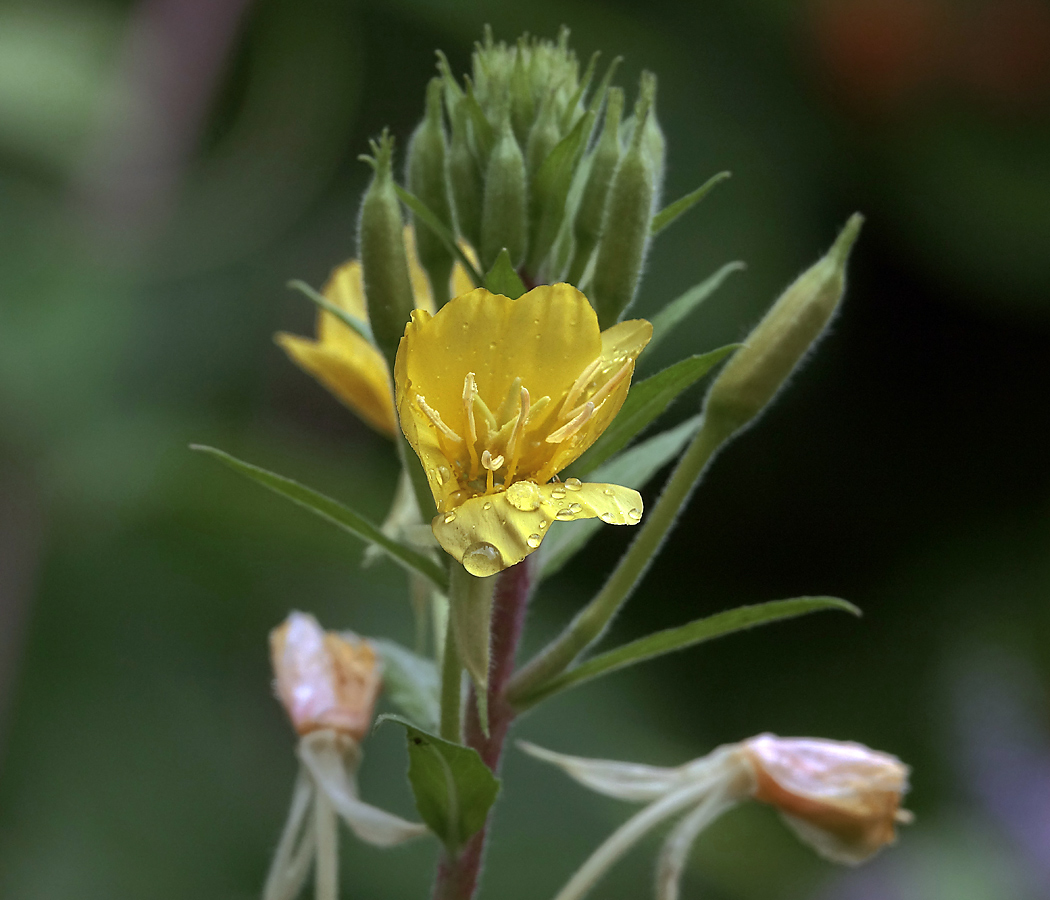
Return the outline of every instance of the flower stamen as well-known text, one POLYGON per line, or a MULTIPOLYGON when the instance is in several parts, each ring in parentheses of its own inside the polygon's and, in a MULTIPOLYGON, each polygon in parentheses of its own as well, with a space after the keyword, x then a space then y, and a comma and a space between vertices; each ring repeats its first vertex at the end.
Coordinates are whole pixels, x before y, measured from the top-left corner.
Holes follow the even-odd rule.
POLYGON ((510 460, 504 483, 509 485, 515 476, 520 457, 520 444, 522 435, 530 414, 531 405, 530 394, 523 385, 520 389, 520 404, 517 417, 510 435, 507 441, 505 450, 510 460))
POLYGON ((417 394, 416 399, 417 404, 427 417, 432 424, 436 427, 441 435, 453 444, 463 444, 463 438, 450 428, 442 419, 439 413, 427 403, 423 395, 417 394))
MULTIPOLYGON (((606 398, 633 370, 634 365, 633 360, 628 360, 621 367, 591 398, 590 402, 594 404, 595 409, 599 408, 606 398)), ((572 410, 574 416, 582 407, 572 410)))
POLYGON ((474 479, 478 474, 479 461, 476 448, 477 432, 474 414, 474 400, 477 395, 477 386, 474 372, 468 372, 464 380, 463 398, 468 426, 469 439, 467 446, 471 464, 469 478, 474 479))
POLYGON ((558 413, 559 416, 564 416, 569 410, 573 408, 603 361, 602 357, 598 357, 584 369, 574 382, 567 394, 558 413))
POLYGON ((595 409, 594 401, 588 401, 576 415, 568 422, 547 436, 545 440, 549 443, 561 443, 567 440, 577 433, 593 414, 595 409))

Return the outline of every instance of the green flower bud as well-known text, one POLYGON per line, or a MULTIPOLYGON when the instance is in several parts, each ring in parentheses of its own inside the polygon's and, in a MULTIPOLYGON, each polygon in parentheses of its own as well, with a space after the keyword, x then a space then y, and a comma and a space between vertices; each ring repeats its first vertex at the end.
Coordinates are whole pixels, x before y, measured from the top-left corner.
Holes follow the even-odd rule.
POLYGON ((369 319, 376 342, 392 369, 397 347, 415 305, 403 237, 403 223, 400 205, 394 189, 392 166, 393 139, 385 130, 379 142, 371 142, 374 157, 362 156, 374 169, 373 178, 363 198, 359 221, 358 240, 369 319))
POLYGON ((542 102, 539 114, 528 136, 526 147, 527 170, 530 181, 534 178, 536 172, 558 142, 561 137, 558 121, 558 117, 554 108, 554 98, 549 95, 542 102))
POLYGON ((480 243, 482 208, 483 182, 479 166, 470 142, 470 127, 465 102, 459 102, 451 114, 452 124, 452 133, 448 159, 449 180, 452 190, 453 204, 458 231, 473 247, 478 247, 480 243))
POLYGON ((483 269, 489 270, 502 248, 506 248, 515 267, 520 265, 524 257, 526 238, 526 176, 524 156, 514 136, 508 116, 505 121, 491 155, 486 173, 482 213, 481 241, 479 251, 483 269))
POLYGON ((619 130, 624 103, 624 94, 621 88, 611 88, 608 93, 603 129, 589 162, 589 172, 573 224, 573 258, 569 268, 568 281, 576 286, 580 283, 600 236, 607 196, 621 153, 619 130))
POLYGON ((646 71, 642 76, 640 90, 635 112, 635 125, 629 146, 614 174, 605 203, 604 216, 590 291, 602 329, 607 328, 615 323, 634 298, 639 281, 650 236, 650 226, 656 190, 656 173, 653 160, 645 142, 646 122, 655 101, 656 78, 646 71))
MULTIPOLYGON (((442 102, 443 85, 441 78, 433 78, 428 86, 425 117, 413 134, 408 145, 406 172, 407 189, 426 205, 443 224, 452 230, 452 217, 446 171, 447 144, 443 121, 442 102)), ((454 257, 443 241, 428 227, 413 217, 417 253, 420 261, 428 276, 435 303, 440 308, 449 298, 449 284, 454 257)))
POLYGON ((736 352, 717 377, 707 395, 704 410, 706 424, 727 437, 751 421, 768 405, 824 331, 839 305, 845 286, 845 268, 850 251, 859 233, 863 220, 861 214, 853 214, 827 254, 791 284, 747 338, 744 346, 736 352))
POLYGON ((510 98, 511 120, 515 135, 520 145, 526 144, 531 129, 536 117, 536 100, 533 94, 526 62, 528 46, 525 36, 519 38, 510 79, 510 98))

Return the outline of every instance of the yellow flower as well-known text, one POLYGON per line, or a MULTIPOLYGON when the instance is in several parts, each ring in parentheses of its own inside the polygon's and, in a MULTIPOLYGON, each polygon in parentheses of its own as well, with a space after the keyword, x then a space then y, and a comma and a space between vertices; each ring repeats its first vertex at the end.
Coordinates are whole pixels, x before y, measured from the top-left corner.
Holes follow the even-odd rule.
POLYGON ((539 286, 515 301, 479 288, 449 301, 434 317, 424 310, 415 311, 398 349, 395 366, 396 402, 402 430, 423 464, 439 512, 431 524, 439 544, 474 575, 488 576, 518 562, 539 547, 551 522, 597 517, 610 524, 636 524, 642 516, 642 500, 636 491, 615 485, 582 483, 577 479, 550 483, 553 476, 576 460, 604 431, 625 400, 637 357, 652 335, 652 326, 645 320, 624 321, 601 333, 596 316, 585 296, 569 284, 539 286))
MULTIPOLYGON (((355 331, 325 310, 318 309, 316 324, 316 340, 284 333, 276 334, 276 341, 299 367, 322 383, 331 393, 380 433, 393 437, 397 428, 392 392, 386 362, 378 349, 355 331)), ((332 303, 361 320, 368 321, 361 265, 358 260, 351 260, 334 270, 321 293, 332 303)), ((431 291, 424 271, 418 261, 412 229, 406 226, 404 234, 412 285, 417 307, 430 311, 434 308, 431 291)), ((453 295, 468 291, 474 286, 464 268, 457 262, 453 270, 451 282, 453 295)))

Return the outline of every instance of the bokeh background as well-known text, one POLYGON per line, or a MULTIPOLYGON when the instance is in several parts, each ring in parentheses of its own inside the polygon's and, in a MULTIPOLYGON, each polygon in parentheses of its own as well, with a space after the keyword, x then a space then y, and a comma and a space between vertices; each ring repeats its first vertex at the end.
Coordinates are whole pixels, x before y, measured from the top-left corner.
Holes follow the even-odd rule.
MULTIPOLYGON (((813 858, 766 809, 734 811, 699 843, 683 894, 721 900, 1036 900, 1050 895, 1050 7, 1039 0, 680 0, 439 3, 434 0, 6 0, 0 7, 0 896, 7 900, 257 897, 295 775, 291 733, 270 691, 265 635, 292 607, 312 610, 328 625, 412 641, 401 573, 385 563, 363 570, 357 543, 186 449, 191 441, 211 443, 383 515, 396 477, 387 446, 284 358, 270 338, 277 329, 308 333, 314 311, 283 285, 296 276, 316 285, 355 250, 355 214, 368 169, 355 159, 385 124, 407 139, 439 46, 461 73, 486 21, 502 39, 571 26, 577 52, 625 56, 618 83, 633 87, 643 67, 660 74, 659 113, 670 144, 665 196, 673 199, 723 168, 735 176, 658 240, 636 310, 644 315, 733 258, 748 263, 643 369, 741 337, 786 282, 821 253, 853 209, 867 214, 845 306, 830 336, 773 411, 721 456, 612 637, 621 640, 737 604, 820 592, 846 597, 865 609, 863 620, 827 613, 725 640, 572 691, 520 722, 519 734, 563 752, 675 764, 759 731, 858 739, 913 764, 915 825, 870 866, 845 872, 813 858)), ((624 804, 596 798, 517 752, 510 752, 483 896, 503 900, 550 897, 594 845, 631 812, 624 804)), ((346 895, 361 898, 425 897, 435 848, 426 842, 382 853, 345 840, 346 895)), ((594 590, 627 536, 605 533, 536 599, 528 645, 534 647, 594 590)), ((368 798, 410 814, 400 736, 391 728, 371 740, 362 782, 368 798)), ((648 896, 655 838, 597 891, 604 899, 648 896)), ((666 422, 695 413, 699 392, 678 402, 666 422)))

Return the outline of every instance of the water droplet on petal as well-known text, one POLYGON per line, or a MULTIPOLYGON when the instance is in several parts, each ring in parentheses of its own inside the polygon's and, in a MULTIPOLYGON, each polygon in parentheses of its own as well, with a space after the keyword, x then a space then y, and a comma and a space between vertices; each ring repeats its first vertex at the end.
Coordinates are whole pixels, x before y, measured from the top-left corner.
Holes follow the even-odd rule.
POLYGON ((565 489, 560 488, 556 488, 551 491, 551 495, 552 499, 559 500, 563 499, 566 495, 565 489))
POLYGON ((451 474, 448 468, 444 466, 440 466, 437 470, 436 475, 436 479, 440 485, 444 485, 449 479, 451 474))
POLYGON ((600 519, 604 522, 608 524, 615 524, 616 518, 614 514, 611 511, 607 510, 600 513, 600 519))
POLYGON ((630 508, 627 513, 627 518, 634 522, 640 521, 642 515, 640 511, 636 508, 630 508))
POLYGON ((582 505, 578 503, 570 503, 567 508, 570 513, 577 515, 582 512, 582 505))
POLYGON ((456 514, 455 510, 451 510, 445 514, 444 519, 444 524, 450 524, 456 520, 456 514))
POLYGON ((507 499, 517 510, 529 512, 538 509, 541 504, 541 496, 537 485, 528 481, 514 482, 506 491, 507 499))
POLYGON ((498 549, 488 542, 480 541, 469 545, 463 553, 462 564, 469 573, 478 577, 487 577, 496 574, 504 568, 503 559, 498 549))
POLYGON ((568 507, 559 510, 556 515, 556 518, 563 521, 571 520, 574 516, 568 507))
POLYGON ((607 495, 608 496, 613 496, 614 492, 612 488, 607 487, 603 489, 603 494, 607 495))
POLYGON ((526 543, 530 548, 535 549, 540 546, 542 539, 541 534, 533 533, 526 538, 526 543))
POLYGON ((492 503, 488 501, 486 501, 483 505, 483 510, 487 511, 492 509, 492 503))
POLYGON ((548 526, 548 522, 542 520, 539 524, 539 528, 541 531, 545 530, 548 526))
POLYGON ((571 476, 570 478, 566 479, 564 483, 565 488, 571 491, 579 491, 582 487, 582 483, 580 479, 571 476))

